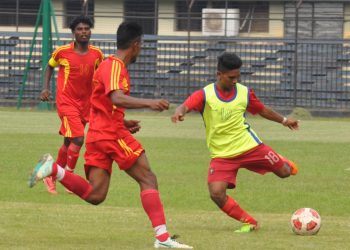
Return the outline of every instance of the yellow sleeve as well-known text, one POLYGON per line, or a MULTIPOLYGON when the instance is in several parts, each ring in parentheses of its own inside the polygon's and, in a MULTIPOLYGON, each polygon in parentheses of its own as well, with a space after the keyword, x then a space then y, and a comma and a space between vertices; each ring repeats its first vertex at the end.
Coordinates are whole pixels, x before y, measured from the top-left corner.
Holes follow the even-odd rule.
POLYGON ((53 68, 58 66, 60 64, 52 57, 51 57, 48 63, 52 68, 53 66, 53 68))

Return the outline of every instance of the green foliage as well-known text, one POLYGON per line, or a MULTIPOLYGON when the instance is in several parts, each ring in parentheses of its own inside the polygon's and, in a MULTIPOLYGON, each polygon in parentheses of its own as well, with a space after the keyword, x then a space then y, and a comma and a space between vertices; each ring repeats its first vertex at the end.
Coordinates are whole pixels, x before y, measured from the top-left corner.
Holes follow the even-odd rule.
MULTIPOLYGON (((231 219, 221 212, 209 198, 206 184, 207 168, 210 160, 206 146, 204 128, 200 116, 190 114, 183 123, 171 124, 169 114, 145 113, 131 112, 127 117, 141 120, 142 130, 136 136, 144 146, 153 170, 157 176, 170 232, 182 235, 179 241, 193 245, 198 249, 350 249, 350 243, 347 239, 350 226, 348 217, 350 190, 349 186, 350 180, 349 162, 350 143, 349 120, 321 120, 317 119, 302 121, 300 131, 293 132, 280 125, 262 119, 250 118, 249 121, 262 140, 283 155, 295 161, 299 165, 300 171, 298 175, 283 180, 271 174, 262 176, 243 169, 239 172, 236 189, 229 192, 246 210, 259 220, 262 227, 260 231, 248 234, 236 234, 232 232, 239 227, 239 223, 231 219), (318 235, 309 237, 296 236, 290 231, 289 220, 292 212, 301 207, 313 207, 321 213, 323 225, 318 235)), ((75 196, 66 194, 63 187, 58 184, 58 196, 49 195, 41 183, 32 189, 26 187, 27 176, 41 154, 50 152, 55 156, 63 140, 57 133, 59 126, 59 121, 55 112, 16 112, 9 110, 0 112, 0 136, 2 145, 0 149, 0 230, 1 236, 0 249, 153 249, 153 234, 152 229, 140 203, 138 186, 125 173, 114 168, 109 194, 105 202, 97 207, 86 203, 75 196)), ((83 175, 83 151, 77 165, 77 173, 83 175)))

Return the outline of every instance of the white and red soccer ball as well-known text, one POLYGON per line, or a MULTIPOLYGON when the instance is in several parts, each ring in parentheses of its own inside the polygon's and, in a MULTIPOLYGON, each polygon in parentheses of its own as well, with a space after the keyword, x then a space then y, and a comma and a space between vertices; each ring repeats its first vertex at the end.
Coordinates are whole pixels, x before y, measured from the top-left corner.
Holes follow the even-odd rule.
POLYGON ((320 230, 321 224, 321 218, 318 212, 315 210, 311 208, 300 208, 294 212, 291 218, 291 224, 293 232, 298 235, 311 235, 318 234, 316 233, 320 230))

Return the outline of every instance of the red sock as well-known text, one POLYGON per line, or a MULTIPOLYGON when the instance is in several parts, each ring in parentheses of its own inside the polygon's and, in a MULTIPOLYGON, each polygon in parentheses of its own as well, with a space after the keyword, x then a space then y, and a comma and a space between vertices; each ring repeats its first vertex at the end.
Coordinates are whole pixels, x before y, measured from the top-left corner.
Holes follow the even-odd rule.
POLYGON ((227 200, 225 204, 221 209, 224 212, 229 216, 235 219, 244 223, 247 223, 257 225, 257 221, 252 217, 245 211, 244 211, 234 199, 228 196, 227 195, 227 200))
POLYGON ((77 161, 79 157, 79 151, 80 153, 81 146, 79 146, 73 143, 71 143, 68 148, 67 153, 67 167, 68 165, 69 169, 74 170, 76 166, 77 161))
POLYGON ((58 154, 57 158, 56 163, 63 168, 66 166, 67 162, 67 152, 68 148, 64 143, 60 148, 58 152, 58 154))
POLYGON ((141 192, 140 197, 141 195, 141 200, 143 207, 149 218, 151 222, 153 227, 155 227, 161 225, 165 225, 166 223, 163 207, 162 202, 161 204, 160 196, 158 190, 150 189, 141 192))
POLYGON ((93 189, 89 182, 80 176, 71 172, 65 170, 65 174, 62 180, 60 181, 62 185, 66 187, 66 188, 80 197, 85 200, 89 195, 93 189))
POLYGON ((51 177, 54 179, 56 179, 56 177, 58 169, 57 170, 58 166, 57 168, 57 163, 53 163, 52 168, 52 172, 51 177))

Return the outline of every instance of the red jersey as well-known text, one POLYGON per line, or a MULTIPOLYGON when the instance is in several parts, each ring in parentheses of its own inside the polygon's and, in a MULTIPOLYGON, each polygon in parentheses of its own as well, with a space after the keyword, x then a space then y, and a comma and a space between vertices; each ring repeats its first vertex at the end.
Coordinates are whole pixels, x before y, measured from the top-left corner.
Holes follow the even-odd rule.
POLYGON ((86 141, 86 143, 103 140, 115 140, 131 133, 124 126, 124 115, 125 108, 117 107, 112 103, 110 96, 111 91, 122 90, 125 95, 130 95, 130 79, 128 71, 123 62, 123 61, 113 56, 109 56, 106 60, 102 62, 94 74, 93 81, 94 88, 92 93, 91 100, 90 123, 86 141))
MULTIPOLYGON (((199 112, 203 112, 204 108, 205 100, 205 96, 204 91, 205 90, 201 89, 196 91, 186 99, 185 103, 184 103, 186 107, 190 110, 198 111, 199 112)), ((264 106, 264 105, 256 96, 253 90, 249 88, 249 102, 247 108, 248 113, 256 114, 263 110, 264 106)), ((236 89, 234 87, 230 93, 228 93, 228 94, 217 88, 215 84, 216 91, 221 99, 224 100, 230 100, 234 97, 236 89)))
POLYGON ((59 66, 57 81, 57 86, 56 103, 58 112, 66 114, 75 114, 77 109, 84 119, 88 120, 90 105, 89 101, 92 91, 92 80, 94 72, 97 67, 103 60, 103 54, 101 50, 89 44, 89 49, 87 53, 83 54, 79 54, 74 51, 74 41, 73 43, 58 47, 53 53, 49 61, 49 66, 54 67, 59 66))

